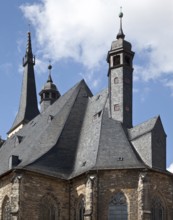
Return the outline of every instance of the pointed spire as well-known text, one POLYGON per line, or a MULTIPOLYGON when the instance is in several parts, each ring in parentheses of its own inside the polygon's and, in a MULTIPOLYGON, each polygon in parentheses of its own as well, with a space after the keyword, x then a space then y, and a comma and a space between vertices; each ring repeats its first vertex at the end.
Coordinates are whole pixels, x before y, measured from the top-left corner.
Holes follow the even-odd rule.
POLYGON ((35 65, 35 56, 33 56, 32 51, 31 37, 31 33, 29 31, 28 33, 27 44, 25 56, 23 59, 23 66, 24 66, 28 63, 30 63, 34 65, 35 65))
POLYGON ((35 58, 32 53, 31 35, 28 31, 27 42, 26 52, 23 61, 23 65, 24 69, 22 87, 20 100, 19 109, 16 117, 12 126, 12 127, 8 133, 8 136, 10 136, 16 132, 20 128, 25 124, 27 123, 39 114, 37 99, 36 88, 35 79, 34 68, 35 62, 35 58))
POLYGON ((120 21, 120 26, 119 33, 117 35, 117 39, 121 38, 122 39, 126 38, 125 37, 124 32, 123 34, 122 23, 123 13, 122 12, 122 8, 121 6, 119 15, 120 21))
POLYGON ((26 52, 32 54, 31 40, 31 35, 29 31, 28 33, 28 37, 27 48, 26 52))

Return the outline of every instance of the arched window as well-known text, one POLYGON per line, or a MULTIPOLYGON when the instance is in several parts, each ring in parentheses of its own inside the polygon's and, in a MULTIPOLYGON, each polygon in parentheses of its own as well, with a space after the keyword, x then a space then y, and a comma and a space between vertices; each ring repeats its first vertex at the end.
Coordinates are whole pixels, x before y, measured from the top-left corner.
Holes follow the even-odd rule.
POLYGON ((41 201, 40 208, 40 220, 58 220, 58 207, 56 199, 52 196, 51 195, 47 195, 43 197, 41 201))
POLYGON ((10 215, 11 210, 10 201, 7 195, 4 199, 2 206, 2 220, 11 220, 11 213, 10 215))
POLYGON ((78 202, 76 208, 76 219, 79 220, 84 220, 85 206, 85 202, 84 197, 81 197, 78 202))
POLYGON ((125 195, 121 192, 119 192, 115 194, 111 200, 109 204, 108 219, 109 220, 127 220, 128 218, 127 208, 127 204, 125 195))
POLYGON ((164 220, 164 210, 161 200, 157 197, 155 197, 152 201, 152 211, 151 209, 152 213, 152 220, 164 220))

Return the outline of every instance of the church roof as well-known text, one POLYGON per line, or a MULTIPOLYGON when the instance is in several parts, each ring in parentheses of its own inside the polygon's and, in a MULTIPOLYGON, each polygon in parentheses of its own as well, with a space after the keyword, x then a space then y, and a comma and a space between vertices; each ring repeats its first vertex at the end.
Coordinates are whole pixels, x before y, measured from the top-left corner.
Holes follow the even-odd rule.
POLYGON ((20 161, 16 168, 32 170, 37 172, 55 176, 67 179, 75 176, 90 170, 108 169, 139 168, 146 167, 131 144, 129 140, 127 131, 120 122, 111 119, 109 115, 108 94, 107 88, 95 96, 94 97, 85 82, 82 80, 50 106, 42 113, 33 119, 14 135, 7 140, 0 149, 0 159, 1 163, 0 170, 0 175, 10 169, 9 164, 9 159, 12 155, 18 157, 20 161))

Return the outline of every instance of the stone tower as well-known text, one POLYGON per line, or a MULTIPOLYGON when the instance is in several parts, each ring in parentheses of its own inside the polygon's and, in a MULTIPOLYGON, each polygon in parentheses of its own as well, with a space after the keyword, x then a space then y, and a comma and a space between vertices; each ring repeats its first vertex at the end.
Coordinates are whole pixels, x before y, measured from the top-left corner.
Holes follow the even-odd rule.
POLYGON ((110 116, 114 119, 121 122, 126 126, 124 127, 131 128, 132 126, 132 97, 133 71, 133 67, 132 60, 133 62, 134 53, 131 49, 131 44, 128 42, 124 40, 125 36, 122 29, 122 19, 123 15, 122 11, 119 15, 120 19, 120 29, 118 34, 117 35, 117 40, 113 41, 111 46, 111 50, 108 52, 107 59, 108 64, 109 62, 108 79, 109 84, 110 110, 110 116))

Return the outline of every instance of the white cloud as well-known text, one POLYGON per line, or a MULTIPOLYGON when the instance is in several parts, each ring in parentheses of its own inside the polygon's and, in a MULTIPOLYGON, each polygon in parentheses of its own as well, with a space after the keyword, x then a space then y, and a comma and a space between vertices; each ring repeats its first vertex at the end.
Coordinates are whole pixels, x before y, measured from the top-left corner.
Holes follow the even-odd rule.
POLYGON ((30 20, 36 31, 38 46, 45 58, 52 58, 55 62, 65 58, 71 58, 75 61, 83 64, 88 69, 93 70, 101 65, 105 60, 105 56, 110 47, 111 43, 115 38, 119 28, 119 20, 117 16, 119 12, 119 8, 122 4, 124 13, 123 28, 126 35, 126 39, 131 42, 136 53, 139 61, 135 68, 135 80, 147 80, 165 77, 173 73, 173 63, 172 59, 173 45, 173 33, 172 29, 173 17, 173 2, 169 0, 160 1, 156 0, 133 0, 129 1, 119 0, 89 0, 85 1, 77 0, 42 0, 42 2, 28 5, 22 5, 21 8, 26 18, 30 20))
POLYGON ((168 171, 173 173, 173 163, 171 164, 170 165, 167 169, 168 171))
POLYGON ((94 75, 94 71, 90 70, 90 71, 83 73, 79 73, 80 77, 81 75, 82 77, 86 82, 90 84, 92 89, 93 89, 97 88, 101 81, 101 77, 98 78, 97 76, 97 79, 94 75))

